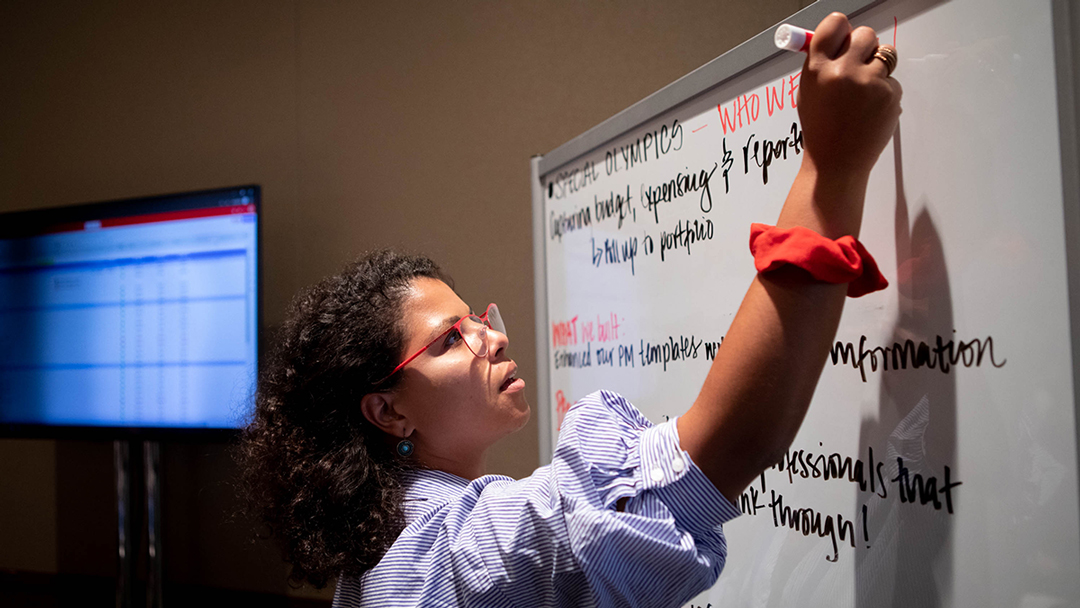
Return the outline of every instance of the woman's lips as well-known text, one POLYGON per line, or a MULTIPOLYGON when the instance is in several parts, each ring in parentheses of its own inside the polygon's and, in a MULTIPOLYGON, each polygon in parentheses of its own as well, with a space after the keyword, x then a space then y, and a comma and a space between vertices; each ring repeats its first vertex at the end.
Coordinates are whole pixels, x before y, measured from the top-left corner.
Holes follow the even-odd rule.
POLYGON ((524 380, 512 376, 506 380, 500 388, 501 392, 516 392, 522 390, 525 386, 524 380))

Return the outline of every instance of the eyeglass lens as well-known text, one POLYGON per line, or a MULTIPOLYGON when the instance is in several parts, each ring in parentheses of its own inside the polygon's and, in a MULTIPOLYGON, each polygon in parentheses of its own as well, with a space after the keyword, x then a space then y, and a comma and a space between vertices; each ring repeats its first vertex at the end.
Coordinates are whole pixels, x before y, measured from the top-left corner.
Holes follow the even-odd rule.
POLYGON ((490 304, 486 313, 488 322, 490 326, 497 331, 506 335, 507 331, 502 317, 498 307, 494 304, 490 304))
POLYGON ((486 325, 479 316, 471 315, 463 319, 460 326, 462 336, 466 344, 476 357, 484 357, 487 353, 487 331, 488 327, 505 334, 505 325, 497 307, 493 304, 488 307, 486 314, 486 325))

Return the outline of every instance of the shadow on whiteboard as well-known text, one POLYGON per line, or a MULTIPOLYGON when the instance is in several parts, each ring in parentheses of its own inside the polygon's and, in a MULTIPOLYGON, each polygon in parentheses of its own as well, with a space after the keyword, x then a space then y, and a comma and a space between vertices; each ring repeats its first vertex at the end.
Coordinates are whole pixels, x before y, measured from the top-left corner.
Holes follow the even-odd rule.
MULTIPOLYGON (((858 497, 855 512, 865 513, 869 535, 856 545, 856 603, 857 607, 912 606, 932 608, 951 603, 953 516, 948 510, 921 508, 892 496, 885 498, 875 495, 868 502, 858 497)), ((949 466, 954 480, 964 477, 956 462, 957 426, 955 374, 922 373, 916 382, 893 374, 882 377, 877 416, 864 417, 860 433, 860 454, 873 446, 886 446, 885 477, 916 489, 916 479, 929 480, 949 466)), ((904 188, 901 136, 899 128, 894 139, 896 198, 895 208, 896 286, 899 313, 890 342, 932 343, 935 336, 953 336, 954 318, 948 270, 940 236, 927 210, 935 201, 920 201, 914 225, 909 222, 909 207, 904 188)), ((959 510, 958 492, 951 497, 951 512, 959 510)))

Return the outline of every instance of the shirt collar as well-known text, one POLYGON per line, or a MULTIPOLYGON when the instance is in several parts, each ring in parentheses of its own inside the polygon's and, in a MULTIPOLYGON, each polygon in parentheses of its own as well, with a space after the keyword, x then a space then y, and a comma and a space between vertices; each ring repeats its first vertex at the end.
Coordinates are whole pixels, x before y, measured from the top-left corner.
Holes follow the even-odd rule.
POLYGON ((470 481, 456 475, 439 470, 429 469, 416 469, 405 473, 405 502, 417 501, 422 503, 435 504, 455 499, 461 496, 470 481))

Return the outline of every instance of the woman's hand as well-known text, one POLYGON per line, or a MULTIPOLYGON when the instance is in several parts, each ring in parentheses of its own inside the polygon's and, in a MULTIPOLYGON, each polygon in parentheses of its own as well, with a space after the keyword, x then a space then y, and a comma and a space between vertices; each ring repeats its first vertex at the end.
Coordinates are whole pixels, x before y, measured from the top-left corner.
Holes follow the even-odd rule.
POLYGON ((897 81, 887 75, 887 67, 883 61, 873 58, 879 44, 875 31, 865 26, 854 29, 842 13, 832 13, 821 22, 815 32, 800 80, 798 109, 804 136, 804 162, 810 163, 819 175, 853 175, 868 174, 895 130, 900 112, 901 87, 897 81))
POLYGON ((798 109, 802 123, 804 143, 803 162, 776 225, 781 227, 804 226, 830 238, 848 235, 858 236, 869 173, 895 130, 900 112, 901 87, 897 81, 887 75, 887 65, 873 56, 879 45, 875 31, 866 27, 853 29, 844 14, 834 12, 822 21, 815 32, 800 81, 798 109))

